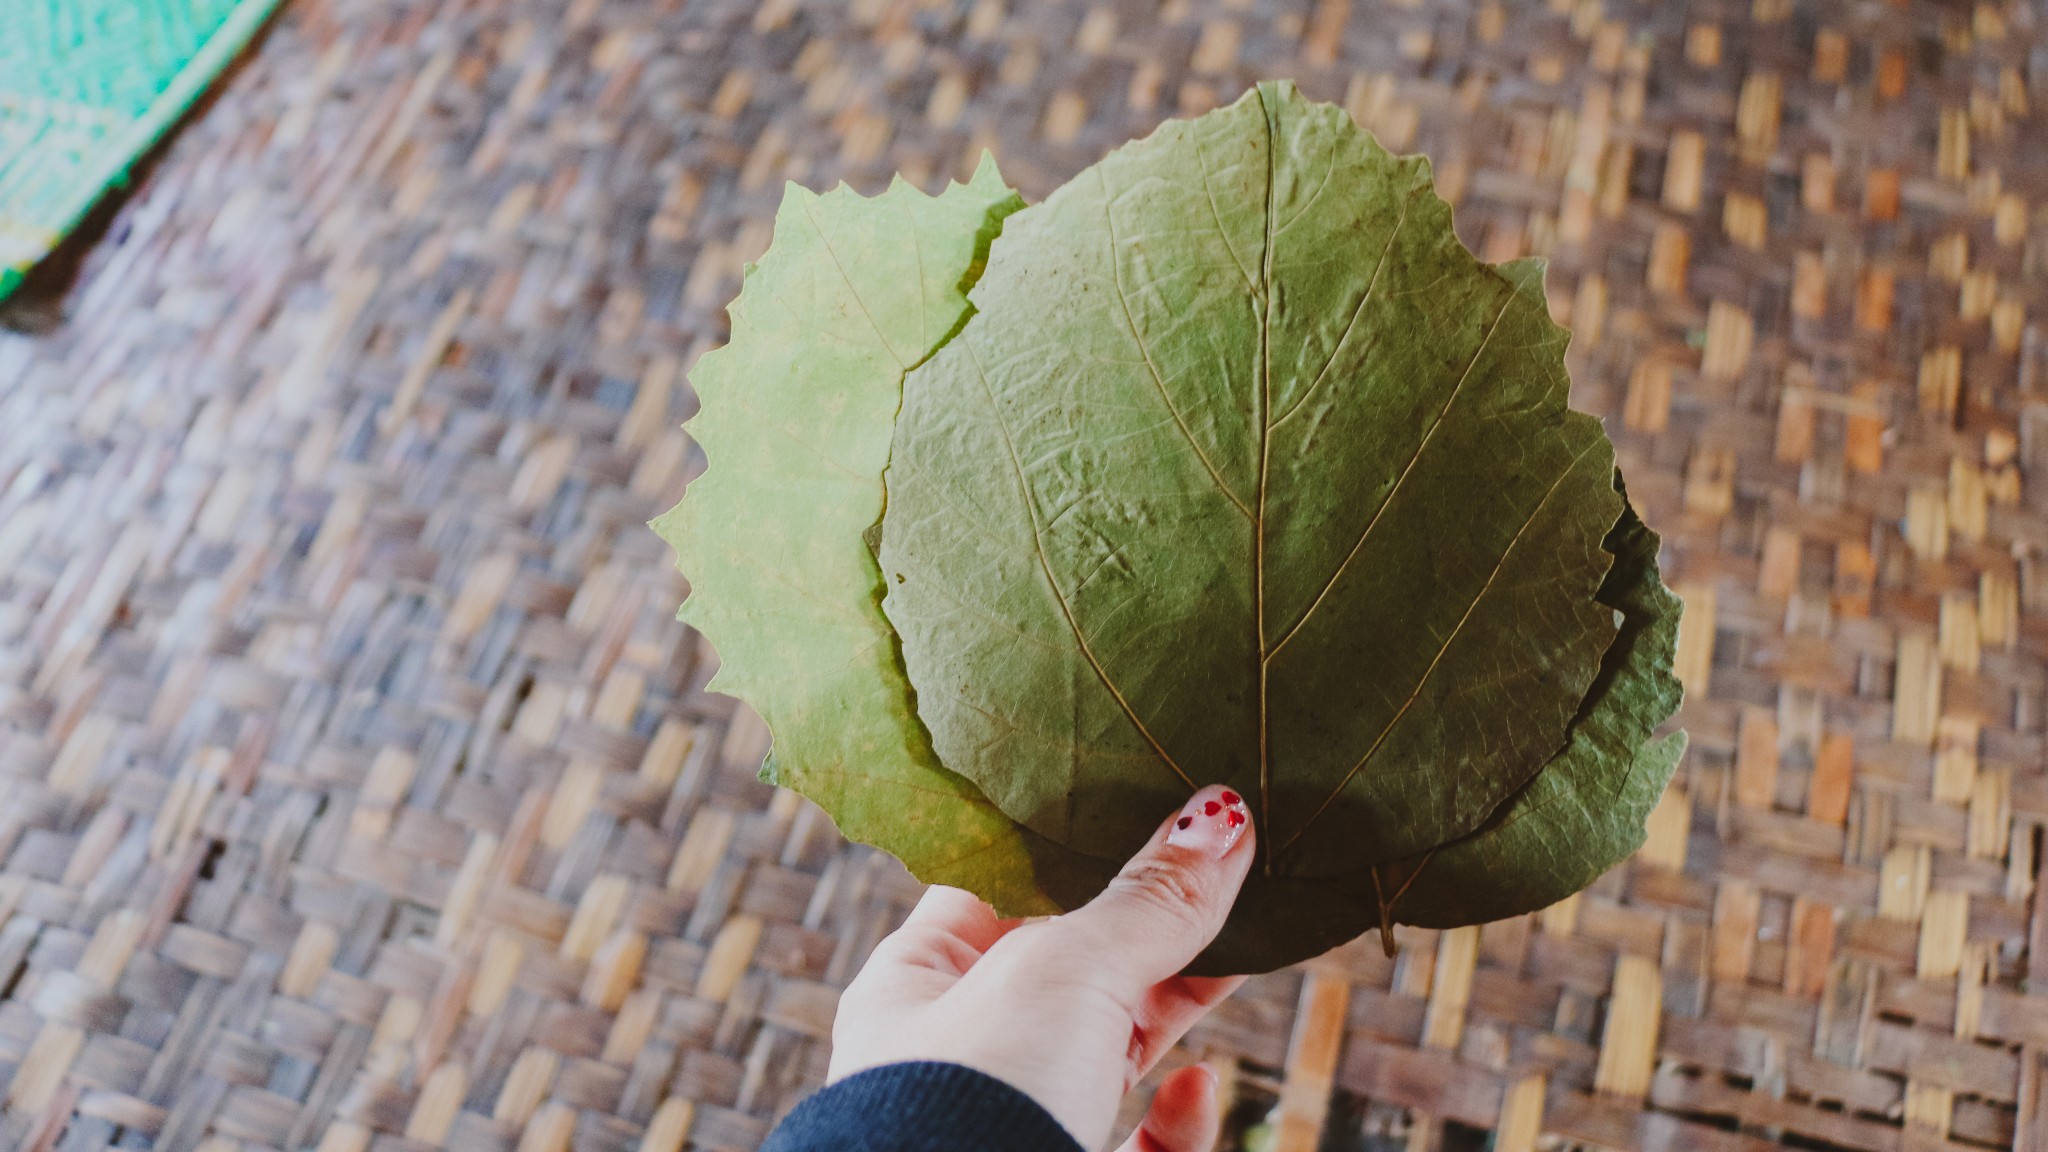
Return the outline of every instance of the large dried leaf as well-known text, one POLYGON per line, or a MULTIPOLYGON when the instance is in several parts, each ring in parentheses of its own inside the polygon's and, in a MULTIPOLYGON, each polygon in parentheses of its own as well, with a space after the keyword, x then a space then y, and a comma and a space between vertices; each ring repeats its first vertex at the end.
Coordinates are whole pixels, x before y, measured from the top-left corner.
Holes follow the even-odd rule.
POLYGON ((1615 611, 1595 599, 1612 559, 1600 544, 1621 515, 1610 447, 1596 419, 1566 408, 1565 333, 1546 314, 1538 261, 1487 267, 1462 248, 1422 159, 1390 157, 1339 110, 1269 84, 1229 107, 1125 147, 1008 221, 971 296, 978 315, 907 380, 893 450, 881 553, 890 616, 939 758, 1045 841, 1094 860, 1122 860, 1194 786, 1222 781, 1253 796, 1267 877, 1352 876, 1473 833, 1557 753, 1616 633, 1615 611))
POLYGON ((863 533, 879 520, 884 495, 881 481, 904 374, 953 333, 970 313, 964 297, 1003 218, 1021 203, 986 159, 970 183, 931 198, 900 181, 880 196, 865 199, 844 188, 820 196, 791 185, 777 215, 773 242, 731 308, 732 341, 702 358, 690 376, 703 404, 690 429, 707 454, 708 470, 654 527, 673 547, 693 590, 680 615, 717 646, 723 662, 711 687, 742 697, 761 713, 774 739, 764 778, 800 790, 831 812, 845 834, 895 852, 921 879, 969 887, 1012 914, 1049 911, 1016 827, 969 783, 940 765, 915 714, 892 633, 879 608, 881 577, 863 533))
POLYGON ((934 201, 900 186, 877 198, 788 192, 771 248, 733 308, 733 341, 692 373, 706 408, 693 426, 712 467, 661 522, 695 588, 683 615, 719 645, 725 664, 713 686, 753 702, 776 735, 767 777, 818 800, 849 835, 896 852, 921 878, 969 887, 1011 915, 1071 907, 1093 895, 1190 786, 1223 779, 1258 796, 1266 856, 1197 972, 1261 971, 1305 958, 1388 921, 1446 927, 1530 911, 1578 890, 1632 850, 1682 748, 1682 736, 1645 743, 1678 703, 1670 668, 1678 605, 1656 576, 1656 539, 1626 507, 1604 434, 1565 406, 1564 333, 1546 318, 1538 263, 1482 266, 1459 246, 1421 160, 1390 158, 1344 118, 1280 85, 1124 149, 1021 215, 991 166, 934 201))

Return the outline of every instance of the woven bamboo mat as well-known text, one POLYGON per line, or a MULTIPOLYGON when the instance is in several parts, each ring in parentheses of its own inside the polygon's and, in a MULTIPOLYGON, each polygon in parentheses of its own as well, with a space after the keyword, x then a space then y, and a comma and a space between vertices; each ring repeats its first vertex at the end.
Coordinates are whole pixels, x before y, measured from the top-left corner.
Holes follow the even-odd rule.
POLYGON ((608 1151, 747 1148, 820 1077, 836 991, 918 892, 894 862, 841 842, 815 808, 753 781, 766 733, 702 687, 714 657, 670 618, 683 589, 644 522, 702 465, 682 432, 688 363, 717 340, 742 261, 763 249, 781 180, 937 183, 988 145, 1034 198, 1118 142, 1276 75, 1346 106, 1393 147, 1429 151, 1467 241, 1490 260, 1547 252, 1556 311, 1573 325, 1577 405, 1603 414, 1689 608, 1681 653, 1693 747, 1638 859, 1543 915, 1447 935, 1405 930, 1395 962, 1370 943, 1248 985, 1175 1054, 1224 1068, 1233 1144, 1264 1149, 1539 1149, 2048 1149, 2041 826, 2048 821, 2048 499, 2048 15, 2039 4, 1420 0, 293 0, 259 52, 126 207, 48 334, 0 339, 0 1148, 608 1151))

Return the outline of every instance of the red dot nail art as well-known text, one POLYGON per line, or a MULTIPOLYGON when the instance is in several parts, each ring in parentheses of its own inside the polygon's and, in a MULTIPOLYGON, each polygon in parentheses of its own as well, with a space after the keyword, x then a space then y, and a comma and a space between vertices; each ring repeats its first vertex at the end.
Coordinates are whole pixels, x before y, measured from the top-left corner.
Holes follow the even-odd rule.
POLYGON ((1251 822, 1240 794, 1215 785, 1200 790, 1187 801, 1181 812, 1173 819, 1166 843, 1197 849, 1214 859, 1223 858, 1249 829, 1251 822))

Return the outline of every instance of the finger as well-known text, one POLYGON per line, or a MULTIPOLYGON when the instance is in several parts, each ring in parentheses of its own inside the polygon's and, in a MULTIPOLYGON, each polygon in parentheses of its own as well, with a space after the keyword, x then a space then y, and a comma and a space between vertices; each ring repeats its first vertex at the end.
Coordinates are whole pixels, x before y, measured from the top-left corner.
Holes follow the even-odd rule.
POLYGON ((1217 1076, 1205 1064, 1195 1064, 1179 1070, 1166 1078, 1156 1093, 1140 1126, 1120 1148, 1118 1152, 1210 1152, 1220 1135, 1221 1119, 1217 1096, 1217 1076))
POLYGON ((905 920, 904 930, 945 932, 965 942, 978 951, 984 951, 1007 930, 1004 923, 989 905, 965 890, 941 885, 931 885, 905 920))
POLYGON ((1128 1055, 1132 1063, 1127 1076, 1133 1082, 1149 1073, 1159 1060, 1198 1022, 1242 984, 1246 977, 1195 977, 1175 976, 1161 982, 1147 992, 1135 1017, 1133 1042, 1128 1055))
MULTIPOLYGON (((901 926, 882 940, 842 994, 834 1023, 834 1036, 871 1036, 888 1030, 905 1012, 935 1000, 981 959, 985 946, 1008 930, 987 905, 965 891, 941 886, 929 887, 901 926)), ((836 1080, 861 1066, 846 1045, 835 1043, 828 1076, 836 1080)))
POLYGON ((1244 800, 1235 792, 1218 785, 1199 790, 1183 808, 1092 902, 1045 925, 1056 949, 1078 959, 1103 988, 1135 1009, 1146 989, 1182 970, 1219 932, 1254 857, 1256 838, 1244 800))
POLYGON ((876 948, 877 958, 900 964, 937 969, 957 975, 965 972, 1012 925, 997 918, 992 908, 967 891, 935 884, 928 888, 903 924, 876 948))

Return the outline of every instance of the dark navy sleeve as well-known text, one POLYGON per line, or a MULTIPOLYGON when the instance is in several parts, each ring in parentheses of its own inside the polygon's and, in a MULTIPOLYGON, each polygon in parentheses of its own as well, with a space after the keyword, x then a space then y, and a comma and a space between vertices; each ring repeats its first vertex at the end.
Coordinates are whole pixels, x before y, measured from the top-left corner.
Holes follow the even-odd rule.
POLYGON ((823 1089, 798 1104, 769 1135, 760 1152, 956 1152, 979 1149, 988 1152, 1085 1152, 1078 1143, 1050 1113, 1028 1096, 999 1079, 961 1065, 932 1061, 888 1065, 861 1072, 823 1089))

